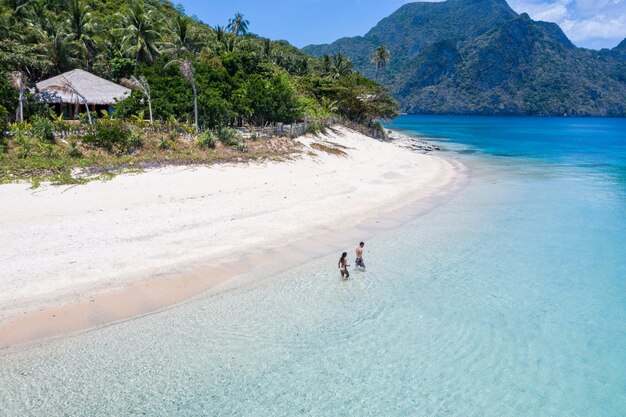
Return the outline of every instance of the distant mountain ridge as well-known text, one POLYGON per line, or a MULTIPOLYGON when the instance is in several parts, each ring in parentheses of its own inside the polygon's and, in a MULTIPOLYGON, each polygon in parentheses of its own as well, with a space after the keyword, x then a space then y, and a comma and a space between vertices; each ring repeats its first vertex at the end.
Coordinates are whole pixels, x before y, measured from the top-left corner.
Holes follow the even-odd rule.
POLYGON ((391 60, 380 76, 380 82, 390 88, 404 111, 414 113, 596 116, 626 117, 626 39, 611 50, 594 51, 576 47, 567 37, 557 24, 532 20, 526 13, 518 14, 503 0, 449 0, 436 3, 426 2, 408 3, 380 22, 364 36, 340 39, 329 45, 308 45, 303 51, 315 56, 340 52, 350 57, 357 68, 370 78, 376 78, 376 69, 370 58, 376 46, 384 45, 391 51, 391 60))

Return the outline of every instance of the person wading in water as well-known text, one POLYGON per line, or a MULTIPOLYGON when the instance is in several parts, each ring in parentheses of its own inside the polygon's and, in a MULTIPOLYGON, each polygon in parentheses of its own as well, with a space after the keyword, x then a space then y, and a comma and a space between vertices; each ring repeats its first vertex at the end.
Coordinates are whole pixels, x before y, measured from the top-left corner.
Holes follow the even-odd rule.
POLYGON ((348 279, 349 277, 349 273, 347 269, 348 266, 347 261, 347 252, 343 252, 343 253, 340 259, 339 258, 338 266, 340 270, 342 279, 348 279))
POLYGON ((362 271, 365 271, 365 264, 363 260, 363 252, 364 242, 360 242, 359 246, 356 249, 356 255, 355 268, 361 268, 362 271))

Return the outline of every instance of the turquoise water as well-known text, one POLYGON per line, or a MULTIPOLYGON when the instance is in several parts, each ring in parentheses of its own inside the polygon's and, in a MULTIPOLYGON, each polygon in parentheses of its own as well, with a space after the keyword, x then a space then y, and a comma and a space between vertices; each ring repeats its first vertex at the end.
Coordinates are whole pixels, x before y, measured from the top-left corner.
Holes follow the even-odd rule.
POLYGON ((338 279, 335 253, 268 279, 252 281, 216 295, 209 294, 163 312, 120 323, 23 351, 0 353, 0 416, 34 415, 295 416, 625 416, 626 407, 626 120, 406 116, 395 121, 392 126, 437 141, 444 149, 441 154, 461 160, 469 169, 470 183, 444 205, 401 228, 366 241, 367 273, 355 273, 346 283, 338 279))

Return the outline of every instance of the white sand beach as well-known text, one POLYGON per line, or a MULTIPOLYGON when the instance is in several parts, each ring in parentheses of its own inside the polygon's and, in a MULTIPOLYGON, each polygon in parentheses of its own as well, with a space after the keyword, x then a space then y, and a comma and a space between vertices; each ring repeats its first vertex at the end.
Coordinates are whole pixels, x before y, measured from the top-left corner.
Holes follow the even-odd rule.
POLYGON ((302 156, 290 161, 246 164, 162 168, 136 174, 124 174, 105 182, 99 181, 73 187, 44 185, 34 190, 27 184, 0 185, 0 346, 83 328, 155 310, 188 298, 252 267, 260 267, 271 258, 271 250, 320 234, 342 230, 360 224, 364 218, 389 211, 438 192, 455 181, 457 170, 453 163, 437 156, 417 153, 387 142, 378 141, 341 127, 322 137, 308 136, 298 139, 305 148, 302 156), (333 148, 338 155, 321 150, 315 143, 333 148), (237 260, 245 256, 255 261, 239 264, 237 260), (27 321, 40 325, 38 329, 28 329, 27 321), (73 310, 62 309, 70 305, 81 306, 73 310))

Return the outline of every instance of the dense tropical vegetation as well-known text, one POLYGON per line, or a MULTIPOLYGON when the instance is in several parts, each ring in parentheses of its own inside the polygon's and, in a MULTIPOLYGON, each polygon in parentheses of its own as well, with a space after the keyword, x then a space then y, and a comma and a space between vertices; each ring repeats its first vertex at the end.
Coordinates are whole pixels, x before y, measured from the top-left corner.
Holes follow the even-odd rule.
MULTIPOLYGON (((183 9, 165 0, 0 0, 0 110, 0 155, 7 171, 17 172, 26 166, 25 160, 44 153, 83 156, 97 149, 118 155, 132 152, 160 136, 153 133, 171 125, 179 126, 173 131, 203 138, 201 149, 212 149, 210 138, 225 127, 264 126, 301 121, 316 129, 330 120, 343 120, 373 127, 375 119, 395 116, 396 103, 386 90, 356 71, 349 59, 340 54, 315 59, 284 41, 272 41, 250 33, 251 23, 238 13, 224 26, 211 27, 185 14, 183 9), (38 102, 33 95, 34 83, 76 68, 80 68, 132 88, 132 95, 116 104, 113 115, 85 114, 95 122, 82 125, 80 135, 72 137, 66 122, 53 116, 49 107, 38 102), (42 141, 35 128, 36 123, 43 126, 50 123, 56 136, 42 141), (154 131, 145 133, 144 118, 154 131)), ((225 143, 233 143, 243 150, 239 139, 225 143)))

